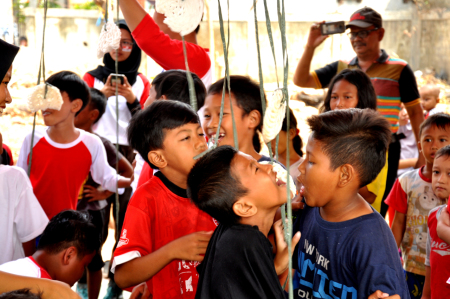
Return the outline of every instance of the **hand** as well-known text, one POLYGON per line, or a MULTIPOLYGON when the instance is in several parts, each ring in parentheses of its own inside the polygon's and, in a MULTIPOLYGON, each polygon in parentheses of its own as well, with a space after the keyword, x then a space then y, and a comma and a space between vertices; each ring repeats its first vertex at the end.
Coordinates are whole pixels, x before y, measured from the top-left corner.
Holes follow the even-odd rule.
POLYGON ((119 85, 118 91, 119 95, 121 95, 126 98, 127 102, 130 104, 134 103, 137 99, 133 92, 132 87, 129 83, 126 76, 124 78, 124 83, 123 85, 119 85))
POLYGON ((132 292, 130 296, 130 299, 151 299, 153 298, 151 293, 149 291, 146 282, 144 282, 133 288, 132 292))
MULTIPOLYGON (((278 221, 274 223, 273 227, 274 227, 275 238, 276 244, 276 255, 274 259, 274 263, 275 269, 278 275, 282 274, 284 272, 288 269, 288 263, 290 258, 291 258, 288 254, 288 246, 284 239, 282 220, 278 220, 278 221)), ((291 255, 293 252, 293 250, 299 241, 301 236, 300 232, 297 232, 292 239, 291 246, 292 250, 291 255)))
POLYGON ((323 41, 329 37, 328 35, 323 35, 321 34, 320 25, 326 21, 323 21, 319 23, 314 23, 311 27, 306 46, 314 49, 320 45, 323 41))
POLYGON ((42 299, 81 299, 78 294, 73 291, 69 286, 68 284, 59 281, 53 280, 47 280, 43 283, 40 283, 39 288, 42 292, 42 299))
POLYGON ((381 298, 392 299, 401 299, 399 295, 397 295, 389 296, 389 294, 381 292, 382 291, 378 290, 372 294, 367 298, 370 299, 377 299, 381 298))
POLYGON ((450 227, 450 216, 448 212, 447 206, 443 208, 440 215, 438 219, 438 223, 439 222, 448 227, 450 227))
POLYGON ((407 124, 409 120, 409 117, 407 112, 406 109, 402 109, 399 114, 399 126, 403 126, 407 124))
POLYGON ((115 86, 114 88, 111 84, 111 75, 109 75, 105 84, 101 90, 100 91, 105 95, 107 99, 112 96, 115 95, 115 86))
POLYGON ((296 211, 301 210, 304 208, 304 203, 302 202, 303 198, 304 189, 303 185, 300 189, 300 190, 296 196, 292 199, 291 203, 292 211, 296 211))
POLYGON ((194 233, 190 234, 177 239, 169 243, 171 256, 172 259, 176 259, 193 261, 197 261, 201 262, 204 258, 209 241, 212 235, 213 231, 207 232, 201 231, 194 233))
POLYGON ((106 199, 112 195, 114 193, 107 190, 101 191, 94 187, 89 185, 85 185, 84 187, 84 191, 83 192, 86 198, 91 198, 87 201, 90 202, 97 201, 101 200, 106 199))

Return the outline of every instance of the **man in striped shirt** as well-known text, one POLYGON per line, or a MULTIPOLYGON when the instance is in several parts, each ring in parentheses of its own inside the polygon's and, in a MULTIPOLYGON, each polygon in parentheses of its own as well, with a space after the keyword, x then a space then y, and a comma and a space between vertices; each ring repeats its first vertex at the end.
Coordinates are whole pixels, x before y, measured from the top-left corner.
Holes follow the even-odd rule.
MULTIPOLYGON (((399 136, 397 136, 400 107, 401 103, 404 104, 408 113, 414 134, 418 140, 419 125, 424 121, 417 84, 412 70, 406 61, 390 57, 384 50, 380 48, 380 43, 383 38, 385 30, 382 26, 382 18, 379 13, 368 7, 364 7, 352 14, 350 21, 345 27, 350 30, 348 35, 356 56, 350 62, 339 60, 314 71, 310 72, 311 61, 315 50, 328 36, 321 35, 320 23, 312 25, 306 46, 294 75, 293 82, 300 87, 321 88, 326 88, 334 76, 344 69, 348 68, 352 69, 359 68, 367 74, 371 79, 377 94, 377 110, 390 122, 393 135, 392 142, 389 148, 388 169, 388 177, 385 195, 389 193, 396 176, 400 154, 399 136)), ((417 166, 423 165, 424 161, 421 154, 417 166)))

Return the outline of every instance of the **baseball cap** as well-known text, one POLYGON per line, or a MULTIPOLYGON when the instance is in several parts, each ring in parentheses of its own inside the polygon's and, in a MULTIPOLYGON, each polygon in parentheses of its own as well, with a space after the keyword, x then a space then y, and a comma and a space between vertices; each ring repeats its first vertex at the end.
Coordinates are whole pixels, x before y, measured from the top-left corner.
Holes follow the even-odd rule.
POLYGON ((373 25, 374 26, 378 28, 382 28, 382 18, 380 14, 371 8, 369 7, 365 7, 361 9, 360 9, 353 13, 350 19, 350 21, 346 26, 347 30, 350 26, 362 27, 360 28, 366 28, 373 25))

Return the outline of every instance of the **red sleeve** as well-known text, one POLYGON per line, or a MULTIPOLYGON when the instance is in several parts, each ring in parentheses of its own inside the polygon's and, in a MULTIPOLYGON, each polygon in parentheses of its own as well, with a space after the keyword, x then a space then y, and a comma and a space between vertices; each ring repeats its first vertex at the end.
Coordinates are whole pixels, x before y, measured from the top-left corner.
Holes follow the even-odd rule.
POLYGON ((13 156, 11 151, 9 147, 5 144, 2 144, 3 149, 6 151, 10 159, 10 166, 13 166, 14 164, 13 156))
POLYGON ((145 162, 141 171, 138 182, 137 187, 138 188, 142 185, 149 181, 153 176, 153 170, 149 165, 147 162, 145 162))
POLYGON ((93 88, 94 87, 95 77, 94 78, 91 74, 87 73, 83 76, 83 79, 87 84, 90 88, 93 88))
POLYGON ((404 214, 408 213, 407 212, 407 201, 408 201, 406 192, 403 189, 400 183, 399 179, 397 179, 392 188, 388 196, 385 201, 385 203, 390 206, 389 207, 394 209, 394 210, 404 214))
POLYGON ((139 100, 142 109, 144 109, 144 104, 149 96, 149 92, 150 92, 151 85, 148 79, 142 74, 137 75, 140 77, 144 84, 144 90, 141 96, 140 101, 139 100))
MULTIPOLYGON (((158 26, 151 17, 147 14, 132 33, 132 34, 140 48, 157 63, 166 70, 179 69, 186 70, 185 65, 182 42, 181 41, 172 39, 161 31, 158 26)), ((190 70, 201 78, 208 73, 211 66, 211 61, 207 51, 198 45, 186 42, 186 47, 188 62, 190 70)))

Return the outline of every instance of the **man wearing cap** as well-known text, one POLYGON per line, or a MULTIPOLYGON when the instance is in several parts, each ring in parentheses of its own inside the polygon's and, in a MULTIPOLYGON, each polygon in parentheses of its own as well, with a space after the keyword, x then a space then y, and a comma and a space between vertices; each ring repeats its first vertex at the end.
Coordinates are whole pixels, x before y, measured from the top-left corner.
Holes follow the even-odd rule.
MULTIPOLYGON (((392 58, 380 47, 380 43, 383 38, 385 31, 382 25, 382 16, 377 12, 367 6, 353 13, 346 28, 351 30, 348 34, 351 43, 356 55, 350 62, 339 60, 314 71, 310 72, 311 61, 315 50, 328 36, 321 35, 320 22, 312 25, 305 49, 294 74, 293 83, 301 87, 318 88, 326 88, 334 76, 344 69, 348 68, 353 69, 358 68, 365 72, 371 79, 377 95, 377 110, 390 122, 393 135, 392 142, 389 148, 388 161, 388 176, 385 195, 386 197, 395 181, 400 155, 400 149, 399 136, 397 136, 400 107, 402 102, 406 107, 415 137, 419 141, 419 126, 424 120, 417 84, 412 70, 405 60, 392 58)), ((424 159, 421 154, 417 166, 424 165, 424 159)), ((386 213, 387 206, 383 206, 382 215, 386 213)))

